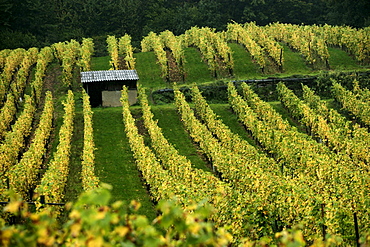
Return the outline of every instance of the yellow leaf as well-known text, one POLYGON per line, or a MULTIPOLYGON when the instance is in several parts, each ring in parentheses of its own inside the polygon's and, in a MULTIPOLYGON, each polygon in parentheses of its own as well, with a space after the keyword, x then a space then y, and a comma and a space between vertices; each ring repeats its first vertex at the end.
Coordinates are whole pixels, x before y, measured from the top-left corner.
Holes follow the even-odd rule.
POLYGON ((14 213, 18 212, 19 208, 22 203, 23 202, 17 201, 13 202, 11 202, 5 207, 5 211, 12 213, 14 213))
POLYGON ((120 226, 116 227, 114 231, 121 237, 123 237, 129 232, 129 228, 125 226, 120 226))

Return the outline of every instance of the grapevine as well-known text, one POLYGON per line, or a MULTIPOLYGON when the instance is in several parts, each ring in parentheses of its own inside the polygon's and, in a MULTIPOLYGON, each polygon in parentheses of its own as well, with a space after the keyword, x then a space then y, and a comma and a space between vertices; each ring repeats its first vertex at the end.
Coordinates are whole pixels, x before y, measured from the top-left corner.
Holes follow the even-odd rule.
POLYGON ((84 38, 82 41, 81 47, 80 50, 80 54, 79 65, 81 69, 81 71, 90 71, 91 69, 91 58, 94 52, 94 46, 93 39, 91 38, 84 38))
POLYGON ((314 191, 316 203, 320 203, 324 208, 325 214, 323 214, 325 224, 328 231, 334 234, 340 234, 342 227, 338 219, 338 214, 351 220, 353 212, 361 212, 362 227, 366 226, 369 219, 366 212, 366 207, 367 203, 366 194, 368 190, 363 185, 363 178, 358 171, 346 168, 349 160, 344 157, 331 152, 324 145, 317 143, 309 137, 294 130, 280 130, 273 122, 267 121, 258 121, 256 113, 252 111, 236 92, 235 88, 229 82, 229 91, 230 103, 238 115, 240 119, 252 133, 270 152, 274 153, 275 157, 283 161, 285 174, 302 183, 307 185, 314 191), (357 190, 357 194, 353 192, 357 190))
POLYGON ((93 133, 92 118, 93 113, 91 109, 89 98, 88 94, 83 90, 83 103, 84 125, 84 144, 82 158, 82 170, 81 174, 83 187, 85 191, 87 191, 96 188, 99 184, 99 179, 95 176, 94 171, 94 162, 95 158, 94 153, 95 148, 94 147, 93 133))
MULTIPOLYGON (((127 34, 126 34, 120 38, 118 42, 119 49, 119 53, 120 57, 123 57, 124 62, 125 60, 126 65, 125 67, 130 70, 134 70, 135 68, 135 60, 136 60, 133 55, 133 48, 131 44, 131 36, 127 34)), ((121 63, 120 66, 122 67, 121 63)))
POLYGON ((107 46, 110 57, 111 58, 110 63, 111 68, 110 69, 114 70, 118 70, 120 66, 119 65, 119 55, 118 42, 115 36, 108 35, 107 40, 107 46))
POLYGON ((19 162, 10 169, 8 173, 10 187, 14 190, 25 199, 32 200, 29 196, 29 191, 33 190, 36 183, 38 174, 40 171, 43 161, 46 149, 46 145, 49 139, 52 128, 53 115, 54 111, 52 95, 50 91, 47 91, 46 93, 44 106, 42 114, 37 128, 35 132, 34 137, 30 146, 28 150, 23 155, 19 162))
POLYGON ((155 33, 154 32, 150 32, 141 42, 142 51, 144 52, 153 51, 156 55, 158 64, 160 65, 161 71, 161 76, 164 78, 168 78, 168 71, 167 56, 165 51, 164 50, 164 46, 162 41, 159 36, 155 33))
POLYGON ((49 164, 46 172, 42 178, 41 183, 36 187, 35 192, 39 195, 45 196, 45 201, 47 202, 62 203, 64 195, 64 190, 69 170, 70 151, 71 147, 71 141, 73 130, 73 121, 75 112, 74 99, 74 95, 70 89, 68 92, 66 101, 63 103, 65 112, 63 118, 63 123, 60 129, 59 134, 59 143, 56 150, 53 155, 53 157, 49 164))

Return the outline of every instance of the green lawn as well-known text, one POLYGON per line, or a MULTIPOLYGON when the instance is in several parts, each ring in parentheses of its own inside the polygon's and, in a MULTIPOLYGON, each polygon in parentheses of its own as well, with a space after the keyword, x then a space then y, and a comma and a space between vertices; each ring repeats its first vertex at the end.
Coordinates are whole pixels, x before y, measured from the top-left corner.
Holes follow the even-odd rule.
POLYGON ((283 50, 283 55, 284 59, 283 64, 283 75, 287 76, 301 74, 303 75, 312 73, 312 71, 306 64, 304 59, 301 54, 297 52, 292 52, 287 45, 281 43, 284 49, 283 50))
POLYGON ((192 83, 202 83, 212 81, 211 73, 208 68, 208 65, 203 61, 200 53, 197 49, 193 47, 188 47, 190 48, 185 48, 184 52, 186 61, 185 65, 184 65, 186 73, 186 80, 187 84, 192 83))
POLYGON ((156 211, 137 169, 124 129, 122 117, 122 107, 115 108, 94 108, 93 122, 94 134, 94 139, 96 147, 95 156, 95 165, 96 173, 102 182, 113 185, 112 194, 112 201, 123 200, 129 202, 132 200, 138 200, 142 205, 138 213, 144 214, 150 219, 154 219, 156 215, 156 211))
POLYGON ((357 69, 360 67, 359 66, 356 62, 349 54, 342 50, 338 48, 334 48, 330 47, 328 49, 330 55, 329 62, 331 68, 335 70, 348 70, 357 69))
POLYGON ((108 70, 110 69, 110 65, 109 63, 110 57, 108 56, 104 56, 106 57, 93 57, 91 63, 91 69, 92 71, 99 70, 108 70))
POLYGON ((169 87, 161 76, 161 72, 160 67, 157 63, 156 57, 154 53, 155 52, 142 52, 140 53, 135 53, 134 56, 136 59, 136 63, 135 67, 139 76, 139 83, 140 83, 145 87, 149 89, 157 89, 169 87))
POLYGON ((228 44, 232 51, 232 55, 234 60, 234 75, 235 79, 253 79, 262 77, 263 75, 259 68, 257 64, 253 63, 251 56, 242 45, 235 43, 230 43, 228 44))
POLYGON ((177 113, 176 107, 171 104, 167 105, 157 106, 152 106, 152 111, 154 115, 155 119, 158 119, 158 126, 162 128, 163 133, 167 140, 178 150, 180 155, 187 157, 191 162, 194 167, 208 171, 210 171, 206 161, 204 159, 200 154, 196 145, 192 143, 192 141, 188 134, 185 130, 183 125, 177 113))

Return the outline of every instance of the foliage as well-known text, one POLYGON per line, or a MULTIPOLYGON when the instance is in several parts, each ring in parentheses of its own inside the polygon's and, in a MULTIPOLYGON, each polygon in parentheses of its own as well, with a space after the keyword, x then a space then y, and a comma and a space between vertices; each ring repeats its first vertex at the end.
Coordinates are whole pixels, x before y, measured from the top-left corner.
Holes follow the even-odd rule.
POLYGON ((46 92, 43 114, 40 116, 40 120, 37 128, 34 132, 34 137, 27 151, 23 155, 21 159, 11 168, 8 175, 9 179, 9 183, 11 188, 25 199, 31 199, 28 193, 32 191, 38 180, 37 177, 42 165, 44 155, 47 150, 47 143, 52 130, 52 125, 54 109, 52 95, 50 91, 46 92))
POLYGON ((200 27, 208 26, 223 31, 230 20, 238 22, 256 21, 258 25, 265 25, 272 22, 277 22, 297 24, 315 24, 348 25, 356 27, 364 27, 370 25, 369 13, 370 3, 366 0, 359 0, 354 3, 349 0, 342 1, 334 0, 306 0, 302 1, 290 0, 275 1, 271 0, 256 0, 252 1, 236 0, 231 2, 220 0, 181 1, 177 0, 166 1, 158 0, 116 0, 104 1, 92 0, 88 1, 82 0, 68 0, 64 1, 48 0, 20 1, 2 0, 0 4, 0 49, 21 47, 28 48, 34 46, 41 47, 65 40, 75 39, 80 41, 84 37, 104 36, 108 34, 119 36, 126 33, 132 36, 134 41, 137 42, 151 31, 159 33, 165 30, 169 30, 178 35, 184 32, 191 27, 196 25, 200 27))
MULTIPOLYGON (((41 212, 32 212, 27 205, 14 196, 9 204, 5 207, 5 211, 15 215, 19 218, 20 223, 10 226, 5 224, 4 220, 0 218, 0 242, 4 247, 15 246, 149 246, 230 246, 229 233, 223 228, 216 228, 213 223, 206 220, 212 211, 210 207, 196 204, 192 205, 192 212, 185 212, 172 201, 159 201, 157 208, 159 215, 153 221, 149 221, 145 216, 136 214, 141 205, 135 200, 126 205, 121 201, 110 202, 111 197, 109 185, 103 184, 100 188, 89 191, 80 195, 75 203, 71 203, 66 206, 68 213, 68 221, 60 226, 53 216, 52 209, 48 208, 41 212)), ((324 240, 318 239, 310 244, 305 240, 300 227, 289 230, 285 230, 276 234, 274 239, 264 238, 255 241, 245 240, 238 246, 245 247, 260 246, 301 247, 305 246, 320 247, 338 246, 343 242, 338 238, 329 236, 324 240)), ((369 245, 370 238, 365 236, 361 241, 364 247, 369 245)))
POLYGON ((110 68, 111 70, 115 70, 119 69, 119 60, 118 45, 118 41, 115 36, 108 35, 107 38, 106 42, 107 44, 107 49, 109 53, 111 59, 109 63, 110 63, 110 68))
POLYGON ((145 217, 136 213, 140 206, 140 202, 134 201, 127 205, 120 201, 109 204, 111 197, 109 185, 103 184, 100 188, 81 194, 77 201, 72 205, 66 205, 69 213, 69 219, 65 224, 59 225, 53 215, 51 208, 45 208, 42 212, 31 213, 26 204, 14 198, 4 210, 20 217, 21 223, 13 226, 6 226, 4 221, 0 218, 0 243, 4 246, 36 246, 40 245, 87 246, 202 246, 227 246, 230 242, 230 236, 224 228, 217 228, 210 222, 206 220, 212 210, 211 208, 194 204, 191 212, 185 212, 171 201, 162 201, 158 203, 159 216, 151 222, 145 217))
POLYGON ((73 92, 70 90, 68 90, 67 97, 63 103, 65 112, 63 118, 63 124, 61 127, 59 134, 59 143, 56 151, 54 154, 53 158, 48 165, 48 168, 41 181, 36 187, 35 191, 39 196, 39 201, 41 195, 45 196, 46 202, 52 202, 61 203, 64 197, 64 190, 66 183, 67 178, 69 171, 69 167, 71 148, 71 141, 73 132, 75 111, 75 104, 73 92))
POLYGON ((93 130, 94 132, 92 118, 93 113, 90 106, 89 95, 83 89, 82 94, 83 105, 84 125, 84 144, 82 156, 82 163, 81 161, 82 168, 81 175, 83 187, 85 191, 87 191, 97 187, 99 183, 99 178, 95 176, 94 169, 95 154, 94 153, 95 148, 93 130))

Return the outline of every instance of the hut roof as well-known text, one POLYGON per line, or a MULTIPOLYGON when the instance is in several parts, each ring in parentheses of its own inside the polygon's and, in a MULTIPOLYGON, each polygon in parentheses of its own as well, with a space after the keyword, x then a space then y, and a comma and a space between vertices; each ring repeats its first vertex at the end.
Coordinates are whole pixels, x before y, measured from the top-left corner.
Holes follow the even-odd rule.
POLYGON ((81 82, 84 83, 94 82, 115 81, 134 80, 138 80, 139 78, 137 73, 136 70, 104 70, 100 71, 91 71, 81 72, 81 82))

